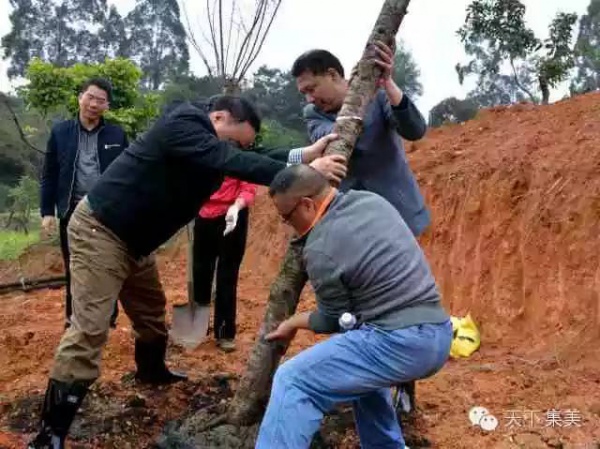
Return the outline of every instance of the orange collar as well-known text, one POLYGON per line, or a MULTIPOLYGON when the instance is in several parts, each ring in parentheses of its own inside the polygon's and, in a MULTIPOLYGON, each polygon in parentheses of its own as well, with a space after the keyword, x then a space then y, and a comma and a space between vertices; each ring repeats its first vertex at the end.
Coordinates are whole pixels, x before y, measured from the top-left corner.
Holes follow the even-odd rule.
POLYGON ((314 228, 314 226, 318 223, 325 213, 327 209, 333 200, 337 192, 338 189, 332 188, 328 195, 325 197, 319 206, 315 217, 309 227, 300 234, 300 237, 303 237, 314 228))

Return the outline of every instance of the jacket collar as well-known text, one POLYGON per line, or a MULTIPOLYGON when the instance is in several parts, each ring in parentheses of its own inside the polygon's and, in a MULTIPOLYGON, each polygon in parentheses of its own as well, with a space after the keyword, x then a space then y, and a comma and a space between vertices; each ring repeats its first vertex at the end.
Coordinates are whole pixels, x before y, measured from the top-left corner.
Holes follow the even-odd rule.
POLYGON ((106 124, 105 119, 102 115, 97 125, 97 126, 90 130, 89 130, 83 126, 79 117, 79 115, 78 114, 75 120, 80 130, 83 130, 87 132, 93 132, 101 130, 105 125, 106 124))

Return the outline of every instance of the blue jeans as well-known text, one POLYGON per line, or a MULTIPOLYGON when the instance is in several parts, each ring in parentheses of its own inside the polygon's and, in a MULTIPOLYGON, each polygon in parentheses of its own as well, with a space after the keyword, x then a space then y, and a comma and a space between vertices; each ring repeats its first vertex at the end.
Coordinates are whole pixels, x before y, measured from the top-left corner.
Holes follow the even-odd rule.
POLYGON ((358 329, 339 334, 304 351, 281 365, 275 374, 269 403, 257 437, 256 449, 304 449, 309 447, 313 437, 319 427, 324 414, 333 409, 336 404, 343 402, 352 402, 361 446, 366 449, 403 449, 405 444, 392 402, 391 385, 429 377, 442 368, 448 358, 453 335, 451 321, 441 324, 423 324, 393 331, 385 331, 369 325, 363 325, 358 329))

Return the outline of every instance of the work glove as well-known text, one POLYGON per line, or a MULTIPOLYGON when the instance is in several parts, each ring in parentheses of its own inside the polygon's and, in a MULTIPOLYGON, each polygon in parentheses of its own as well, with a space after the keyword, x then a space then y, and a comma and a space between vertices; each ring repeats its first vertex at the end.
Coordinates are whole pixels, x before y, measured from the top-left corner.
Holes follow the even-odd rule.
POLYGON ((237 224, 238 217, 240 209, 235 203, 234 205, 230 206, 226 214, 225 219, 226 224, 225 229, 223 235, 225 236, 232 232, 235 228, 237 224))

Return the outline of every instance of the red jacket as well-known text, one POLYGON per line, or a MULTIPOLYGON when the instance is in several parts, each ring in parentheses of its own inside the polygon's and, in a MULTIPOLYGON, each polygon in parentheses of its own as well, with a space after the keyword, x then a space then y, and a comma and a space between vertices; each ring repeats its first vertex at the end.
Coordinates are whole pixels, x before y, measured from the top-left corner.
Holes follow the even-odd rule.
POLYGON ((229 177, 226 177, 218 191, 216 191, 202 207, 199 212, 199 216, 203 218, 214 218, 225 215, 229 207, 239 198, 243 199, 245 203, 245 207, 249 207, 253 202, 256 195, 257 185, 229 177))

